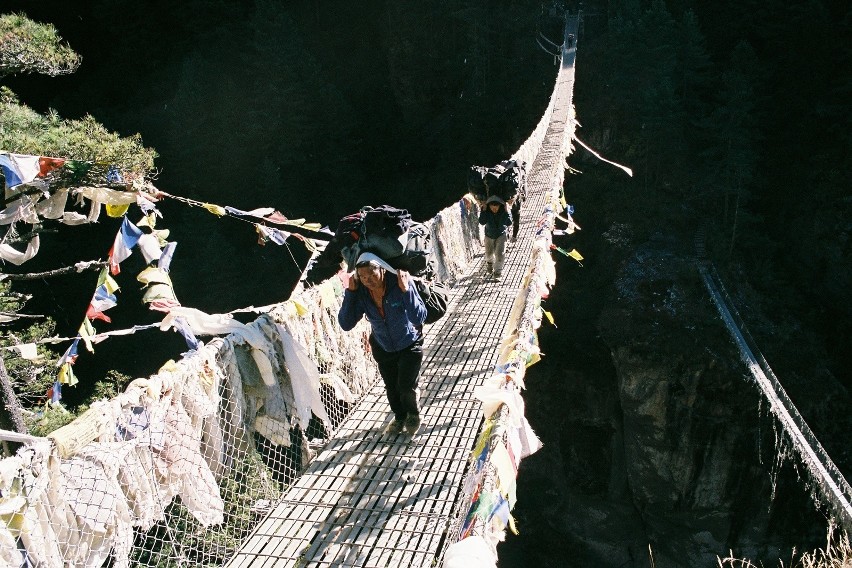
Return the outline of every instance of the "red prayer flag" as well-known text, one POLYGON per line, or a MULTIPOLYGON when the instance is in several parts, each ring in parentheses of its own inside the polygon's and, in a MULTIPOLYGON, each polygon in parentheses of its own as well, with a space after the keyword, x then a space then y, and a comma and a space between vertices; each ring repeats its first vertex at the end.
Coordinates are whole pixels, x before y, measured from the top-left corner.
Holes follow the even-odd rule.
POLYGON ((40 170, 38 176, 43 177, 52 171, 60 168, 64 165, 66 160, 62 158, 55 158, 39 156, 39 166, 40 170))

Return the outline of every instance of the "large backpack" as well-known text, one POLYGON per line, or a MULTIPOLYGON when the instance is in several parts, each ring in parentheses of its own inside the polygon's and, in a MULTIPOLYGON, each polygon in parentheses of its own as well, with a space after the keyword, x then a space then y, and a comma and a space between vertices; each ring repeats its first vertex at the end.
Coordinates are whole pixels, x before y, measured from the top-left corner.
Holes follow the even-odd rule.
POLYGON ((408 240, 407 233, 412 223, 410 215, 407 210, 385 205, 377 207, 364 206, 359 212, 342 218, 335 233, 335 238, 341 246, 341 253, 350 270, 354 270, 357 259, 363 252, 371 252, 384 259, 396 258, 403 254, 408 240))
POLYGON ((488 196, 501 196, 501 186, 500 179, 505 170, 505 166, 499 164, 487 169, 485 176, 485 180, 488 190, 488 196))
POLYGON ((415 276, 421 276, 426 274, 429 270, 429 263, 431 255, 431 233, 428 227, 421 223, 413 223, 406 232, 403 252, 397 256, 393 257, 383 257, 393 268, 405 270, 415 276))
POLYGON ((474 198, 480 201, 485 201, 488 196, 488 188, 485 181, 485 177, 488 170, 485 166, 470 166, 468 174, 467 186, 468 192, 472 194, 474 198))
POLYGON ((419 278, 415 278, 414 282, 417 288, 418 292, 426 307, 427 313, 425 324, 432 324, 444 316, 447 310, 449 299, 449 290, 444 284, 434 281, 429 281, 419 278))
POLYGON ((499 185, 499 191, 498 195, 505 201, 518 198, 523 201, 526 196, 526 190, 525 186, 526 178, 526 165, 524 161, 506 160, 500 163, 505 169, 500 176, 499 185))

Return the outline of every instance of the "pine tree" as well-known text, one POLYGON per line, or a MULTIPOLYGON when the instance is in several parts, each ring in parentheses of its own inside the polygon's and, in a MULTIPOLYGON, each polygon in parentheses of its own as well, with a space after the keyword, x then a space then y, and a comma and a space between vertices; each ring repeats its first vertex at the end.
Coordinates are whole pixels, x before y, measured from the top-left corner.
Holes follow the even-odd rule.
MULTIPOLYGON (((20 102, 15 94, 5 87, 0 87, 0 150, 12 153, 63 158, 88 162, 89 166, 85 171, 64 171, 45 179, 38 187, 18 186, 24 194, 38 195, 83 185, 102 185, 108 169, 115 166, 128 179, 144 180, 154 173, 153 161, 157 153, 143 146, 140 136, 121 137, 109 131, 89 115, 77 120, 65 120, 52 111, 46 115, 41 115, 20 102)), ((39 341, 53 334, 54 324, 49 317, 35 324, 28 323, 37 316, 22 314, 26 297, 12 290, 10 283, 0 283, 0 313, 4 314, 4 332, 0 338, 3 360, 0 374, 3 384, 0 413, 12 417, 7 425, 19 430, 26 428, 21 420, 22 410, 35 408, 45 402, 48 387, 55 382, 56 368, 44 362, 56 359, 56 353, 42 345, 37 346, 39 360, 25 359, 8 348, 39 341)), ((52 26, 35 23, 21 15, 0 15, 0 76, 22 73, 39 73, 53 76, 73 72, 80 63, 80 57, 64 44, 52 26)), ((43 224, 48 222, 40 219, 35 225, 20 221, 8 226, 2 241, 9 243, 44 231, 43 224)), ((64 274, 67 270, 58 269, 41 274, 46 277, 64 274)), ((67 421, 73 415, 61 410, 66 416, 60 421, 67 421)))

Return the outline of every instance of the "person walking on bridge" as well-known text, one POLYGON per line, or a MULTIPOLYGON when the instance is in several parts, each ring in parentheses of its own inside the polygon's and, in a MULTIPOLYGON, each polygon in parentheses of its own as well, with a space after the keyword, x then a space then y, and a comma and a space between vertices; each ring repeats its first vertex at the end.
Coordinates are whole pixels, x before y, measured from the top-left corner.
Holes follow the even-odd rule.
POLYGON ((505 201, 497 196, 490 196, 481 210, 479 217, 479 224, 485 225, 485 248, 486 276, 500 279, 505 257, 507 234, 508 227, 512 225, 512 217, 506 207, 505 201))
POLYGON ((423 327, 426 317, 426 308, 409 273, 402 270, 395 270, 384 260, 372 253, 363 253, 357 259, 355 272, 351 274, 338 315, 339 324, 344 331, 350 331, 365 315, 371 326, 369 345, 385 385, 387 397, 395 418, 386 431, 391 434, 398 434, 404 431, 412 437, 420 427, 419 398, 418 382, 423 356, 423 327))

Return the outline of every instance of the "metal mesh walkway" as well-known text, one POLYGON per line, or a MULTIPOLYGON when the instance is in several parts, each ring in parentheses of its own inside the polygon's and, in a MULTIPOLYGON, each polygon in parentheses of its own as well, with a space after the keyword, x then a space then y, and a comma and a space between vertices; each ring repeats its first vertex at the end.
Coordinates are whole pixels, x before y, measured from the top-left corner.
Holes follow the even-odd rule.
POLYGON ((544 141, 532 164, 528 180, 528 199, 524 204, 517 243, 509 244, 502 281, 497 282, 484 279, 481 250, 467 274, 454 285, 449 313, 426 332, 424 365, 421 374, 421 416, 424 422, 415 440, 382 433, 392 418, 381 381, 374 386, 339 428, 336 436, 286 493, 275 509, 264 519, 228 567, 271 567, 300 566, 323 567, 400 566, 417 567, 434 565, 449 537, 448 529, 458 506, 469 456, 482 424, 481 404, 471 393, 493 372, 507 320, 529 264, 537 224, 555 184, 562 181, 565 133, 570 124, 573 53, 565 58, 554 95, 554 108, 544 141))

